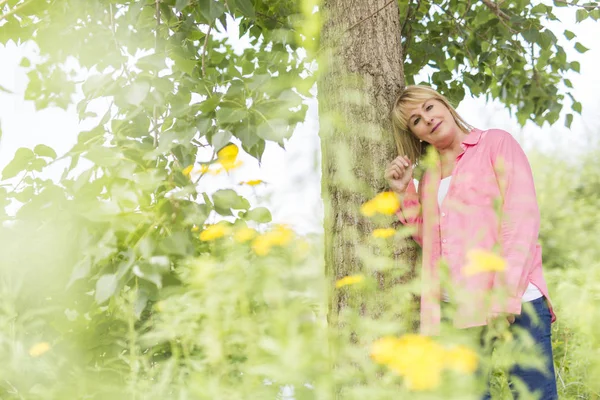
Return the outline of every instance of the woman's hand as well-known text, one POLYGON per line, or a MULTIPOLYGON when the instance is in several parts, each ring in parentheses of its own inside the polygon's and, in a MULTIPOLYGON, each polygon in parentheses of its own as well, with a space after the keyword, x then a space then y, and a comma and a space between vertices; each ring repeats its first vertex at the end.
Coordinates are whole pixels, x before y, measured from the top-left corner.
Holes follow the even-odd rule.
POLYGON ((403 194, 413 177, 413 169, 412 164, 407 156, 397 156, 387 167, 385 173, 385 178, 393 191, 398 194, 403 194))

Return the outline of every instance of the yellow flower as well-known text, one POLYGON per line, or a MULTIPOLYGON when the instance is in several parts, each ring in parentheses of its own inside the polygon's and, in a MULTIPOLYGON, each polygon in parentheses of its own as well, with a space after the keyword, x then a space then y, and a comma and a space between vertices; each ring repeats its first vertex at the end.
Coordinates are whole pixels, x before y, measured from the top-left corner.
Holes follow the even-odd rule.
POLYGON ((372 232, 372 236, 373 236, 377 238, 388 238, 392 236, 396 233, 396 230, 392 228, 379 228, 381 229, 376 229, 372 232))
POLYGON ((31 357, 35 357, 35 358, 40 356, 47 352, 50 348, 50 344, 46 342, 41 342, 33 345, 29 350, 29 354, 31 357))
POLYGON ((465 346, 459 345, 445 351, 445 363, 448 368, 466 374, 471 374, 476 371, 478 364, 478 356, 473 350, 465 346))
POLYGON ((238 147, 234 144, 230 144, 219 150, 217 154, 218 160, 223 167, 227 171, 237 168, 242 164, 241 161, 236 161, 239 151, 238 147))
POLYGON ((239 183, 242 185, 256 186, 264 182, 261 180, 250 180, 245 182, 243 181, 239 183))
POLYGON ((396 195, 392 192, 381 192, 373 198, 362 205, 360 210, 363 215, 368 216, 372 216, 376 213, 387 215, 394 215, 401 205, 396 195))
POLYGON ((408 334, 398 339, 396 350, 392 359, 388 364, 389 367, 404 378, 408 389, 418 391, 434 389, 439 386, 441 378, 441 374, 444 368, 444 348, 430 337, 414 334, 408 334))
POLYGON ((230 232, 230 227, 224 224, 216 224, 214 225, 209 225, 201 232, 199 237, 201 241, 211 241, 215 240, 224 236, 230 232))
POLYGON ((274 245, 283 246, 287 245, 293 238, 294 233, 288 226, 284 225, 277 225, 272 231, 268 233, 270 239, 274 245))
POLYGON ((272 244, 268 237, 265 236, 267 235, 261 235, 254 240, 252 244, 252 248, 254 252, 258 255, 263 256, 267 255, 270 251, 272 246, 272 244))
POLYGON ((361 282, 365 279, 363 275, 351 275, 342 278, 336 281, 336 288, 339 288, 344 286, 356 284, 361 282))
POLYGON ((243 227, 241 228, 236 230, 234 234, 234 240, 239 243, 244 243, 254 238, 257 234, 256 230, 253 229, 248 227, 243 227))
POLYGON ((387 336, 389 337, 383 337, 372 343, 370 355, 373 360, 377 363, 382 364, 386 364, 390 363, 397 354, 398 342, 397 338, 387 336))
POLYGON ((273 246, 284 246, 291 242, 293 238, 295 232, 285 225, 276 225, 274 229, 256 238, 253 243, 253 248, 256 254, 263 256, 269 253, 269 252, 273 246))
POLYGON ((190 165, 184 169, 182 170, 182 174, 189 177, 194 167, 193 163, 192 165, 190 165))
POLYGON ((469 276, 485 272, 497 272, 504 271, 506 267, 506 261, 501 257, 491 251, 480 249, 474 249, 469 251, 468 251, 466 256, 468 261, 462 270, 464 275, 469 276))
POLYGON ((221 168, 216 169, 212 169, 211 170, 210 165, 204 164, 200 166, 200 173, 205 174, 209 174, 215 176, 219 174, 225 170, 221 168))

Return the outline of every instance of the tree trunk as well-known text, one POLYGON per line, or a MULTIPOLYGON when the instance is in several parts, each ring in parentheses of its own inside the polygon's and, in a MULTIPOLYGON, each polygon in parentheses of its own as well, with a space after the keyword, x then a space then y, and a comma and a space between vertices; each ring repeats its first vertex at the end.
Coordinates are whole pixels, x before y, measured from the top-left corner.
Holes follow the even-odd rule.
MULTIPOLYGON (((389 114, 395 98, 404 86, 400 19, 397 0, 325 0, 323 6, 325 20, 321 35, 322 56, 319 60, 320 79, 318 83, 318 95, 321 130, 322 162, 322 192, 325 208, 325 259, 327 276, 336 280, 348 275, 365 272, 357 251, 368 239, 374 226, 372 222, 359 214, 360 205, 377 193, 388 190, 383 176, 386 163, 396 157, 397 153, 393 138, 389 114)), ((406 262, 413 266, 416 258, 416 249, 407 240, 395 245, 394 254, 396 259, 406 262)), ((348 303, 347 291, 336 291, 330 299, 329 318, 330 323, 348 303)))

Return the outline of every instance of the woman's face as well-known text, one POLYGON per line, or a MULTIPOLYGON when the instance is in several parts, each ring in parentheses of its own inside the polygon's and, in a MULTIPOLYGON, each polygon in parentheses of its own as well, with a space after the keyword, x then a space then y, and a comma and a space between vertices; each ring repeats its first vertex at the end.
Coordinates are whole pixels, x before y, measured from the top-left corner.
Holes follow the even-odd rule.
POLYGON ((439 149, 444 148, 452 144, 460 129, 449 110, 442 102, 436 99, 430 99, 407 109, 406 113, 408 120, 408 127, 413 134, 419 139, 432 145, 439 149))

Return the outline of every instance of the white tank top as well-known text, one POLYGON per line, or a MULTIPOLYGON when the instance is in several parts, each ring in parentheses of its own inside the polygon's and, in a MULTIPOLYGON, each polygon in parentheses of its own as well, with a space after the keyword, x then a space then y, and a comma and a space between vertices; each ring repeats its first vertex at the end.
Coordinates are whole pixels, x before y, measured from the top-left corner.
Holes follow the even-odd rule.
MULTIPOLYGON (((522 302, 528 302, 544 296, 541 292, 533 283, 529 282, 528 286, 525 291, 522 298, 522 302)), ((452 176, 448 176, 440 181, 438 192, 438 206, 441 207, 441 205, 448 192, 452 176)), ((442 301, 449 302, 450 298, 445 288, 442 292, 442 301)))

